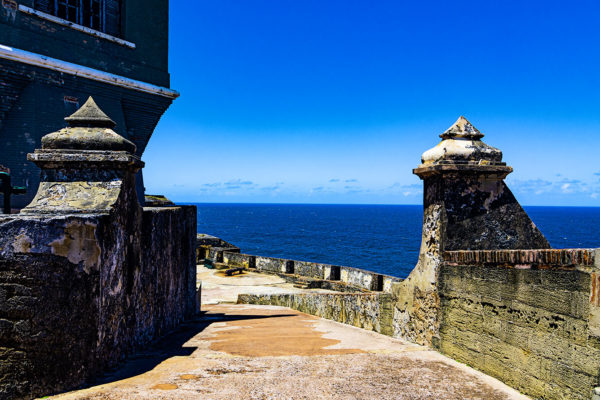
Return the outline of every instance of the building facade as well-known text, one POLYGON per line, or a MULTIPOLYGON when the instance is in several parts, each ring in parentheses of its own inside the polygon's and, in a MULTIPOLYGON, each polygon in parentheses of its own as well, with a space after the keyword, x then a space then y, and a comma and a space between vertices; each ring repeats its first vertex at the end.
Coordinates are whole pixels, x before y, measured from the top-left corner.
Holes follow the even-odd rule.
MULTIPOLYGON (((156 125, 162 115, 179 94, 170 88, 170 78, 168 70, 168 0, 0 0, 0 164, 10 169, 14 185, 27 186, 27 195, 13 197, 13 207, 22 208, 31 201, 39 183, 39 169, 26 159, 26 154, 39 147, 41 136, 67 126, 63 116, 71 114, 91 96, 116 123, 115 131, 136 144, 138 157, 142 155, 156 125)), ((137 186, 139 196, 143 199, 143 178, 139 172, 137 186)))

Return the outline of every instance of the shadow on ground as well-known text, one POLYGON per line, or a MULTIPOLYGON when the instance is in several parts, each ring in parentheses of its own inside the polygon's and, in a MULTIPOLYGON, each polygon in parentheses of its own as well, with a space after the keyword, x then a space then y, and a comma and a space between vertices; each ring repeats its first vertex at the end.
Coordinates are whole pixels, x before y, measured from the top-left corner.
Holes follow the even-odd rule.
POLYGON ((200 312, 195 319, 182 324, 179 328, 152 344, 142 351, 137 352, 131 355, 117 366, 108 370, 102 375, 88 382, 77 389, 83 389, 98 385, 105 384, 129 378, 143 374, 153 369, 162 362, 172 357, 179 356, 190 356, 198 347, 184 346, 188 341, 203 331, 209 326, 214 323, 247 320, 287 317, 294 316, 294 314, 262 315, 236 315, 220 313, 214 313, 200 312))

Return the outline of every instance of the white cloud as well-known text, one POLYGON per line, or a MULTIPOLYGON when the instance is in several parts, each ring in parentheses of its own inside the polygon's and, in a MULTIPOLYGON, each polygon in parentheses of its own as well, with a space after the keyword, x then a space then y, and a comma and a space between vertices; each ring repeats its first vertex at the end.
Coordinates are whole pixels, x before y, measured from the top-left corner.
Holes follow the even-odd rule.
POLYGON ((564 193, 572 193, 573 191, 574 190, 570 189, 571 185, 570 183, 566 183, 561 186, 561 191, 564 193))

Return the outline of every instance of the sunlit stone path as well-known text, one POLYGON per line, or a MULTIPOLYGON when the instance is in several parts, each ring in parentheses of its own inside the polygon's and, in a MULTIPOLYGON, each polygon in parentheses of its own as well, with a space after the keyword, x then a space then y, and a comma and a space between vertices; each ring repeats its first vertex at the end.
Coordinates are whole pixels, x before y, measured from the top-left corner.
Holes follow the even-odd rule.
POLYGON ((59 395, 57 399, 357 399, 527 399, 522 395, 496 380, 425 348, 371 332, 326 320, 281 307, 228 304, 240 292, 272 292, 297 290, 275 277, 249 273, 234 279, 219 276, 214 271, 200 269, 203 285, 203 315, 196 321, 189 323, 150 350, 129 359, 127 363, 103 378, 104 383, 82 390, 59 395))

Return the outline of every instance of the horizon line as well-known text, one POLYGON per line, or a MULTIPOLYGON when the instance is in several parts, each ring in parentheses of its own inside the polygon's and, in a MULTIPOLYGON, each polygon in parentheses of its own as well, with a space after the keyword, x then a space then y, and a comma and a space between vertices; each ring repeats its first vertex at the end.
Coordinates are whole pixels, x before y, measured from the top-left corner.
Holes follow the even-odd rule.
MULTIPOLYGON (((221 205, 225 204, 236 205, 324 205, 347 206, 417 206, 422 207, 422 204, 408 204, 386 203, 312 203, 304 202, 306 203, 288 202, 230 202, 190 201, 172 201, 177 205, 213 204, 217 204, 221 205)), ((566 205, 520 205, 523 207, 544 207, 567 208, 600 208, 600 206, 588 206, 566 205)))

